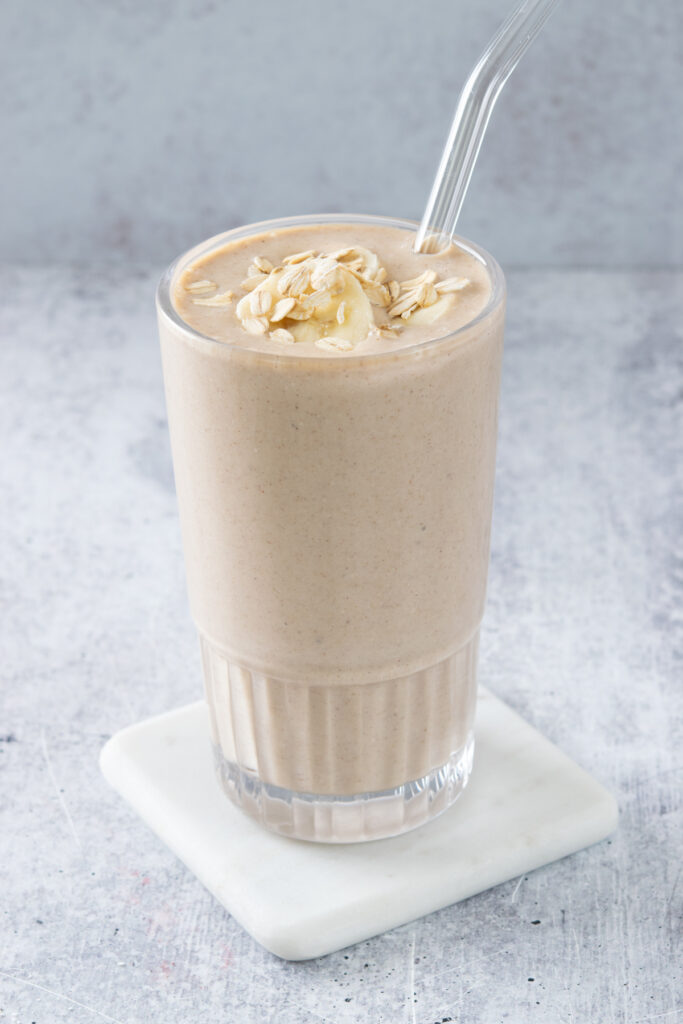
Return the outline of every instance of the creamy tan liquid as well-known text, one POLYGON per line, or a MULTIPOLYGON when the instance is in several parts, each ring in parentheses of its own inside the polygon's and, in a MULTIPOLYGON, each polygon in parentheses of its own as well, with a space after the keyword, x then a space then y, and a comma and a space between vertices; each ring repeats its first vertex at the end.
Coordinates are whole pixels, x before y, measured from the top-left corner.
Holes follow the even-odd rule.
POLYGON ((236 241, 195 260, 178 274, 172 300, 182 319, 215 342, 191 335, 162 313, 160 323, 166 392, 192 614, 201 635, 214 738, 227 760, 240 763, 270 783, 298 791, 341 794, 388 789, 427 774, 465 744, 474 716, 477 638, 484 605, 489 548, 503 318, 502 305, 454 339, 447 336, 479 315, 490 297, 490 280, 484 263, 456 248, 437 256, 414 256, 411 232, 391 227, 354 224, 291 228, 236 241), (472 281, 445 318, 428 329, 406 326, 399 338, 370 338, 351 353, 324 353, 310 344, 283 346, 245 334, 232 309, 197 306, 187 297, 186 282, 208 277, 236 293, 254 254, 276 262, 291 252, 359 244, 377 252, 392 277, 419 275, 427 260, 443 278, 462 274, 472 281), (444 339, 424 348, 408 348, 434 338, 444 339))

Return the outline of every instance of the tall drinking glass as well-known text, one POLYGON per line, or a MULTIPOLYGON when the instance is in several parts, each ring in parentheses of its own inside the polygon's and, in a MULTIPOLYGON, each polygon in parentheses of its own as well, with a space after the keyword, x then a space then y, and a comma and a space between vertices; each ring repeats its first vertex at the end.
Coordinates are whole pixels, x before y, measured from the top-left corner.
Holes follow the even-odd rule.
POLYGON ((294 344, 275 354, 215 340, 187 326, 173 306, 173 285, 188 263, 235 240, 272 229, 331 223, 384 225, 415 234, 415 223, 374 217, 298 217, 245 227, 215 237, 180 257, 162 277, 157 299, 165 388, 192 617, 198 629, 217 774, 228 796, 269 829, 300 839, 348 843, 397 834, 423 823, 449 806, 466 785, 472 767, 478 642, 488 568, 505 298, 504 278, 496 262, 479 247, 459 239, 454 243, 485 266, 490 282, 489 302, 474 320, 448 336, 395 350, 339 357, 299 355, 294 344))

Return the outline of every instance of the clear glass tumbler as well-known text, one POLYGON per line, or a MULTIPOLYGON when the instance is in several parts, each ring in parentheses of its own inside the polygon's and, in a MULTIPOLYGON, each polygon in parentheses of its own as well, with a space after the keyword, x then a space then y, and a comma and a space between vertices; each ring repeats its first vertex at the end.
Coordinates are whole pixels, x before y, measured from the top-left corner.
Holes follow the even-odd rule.
POLYGON ((489 551, 505 297, 504 276, 489 254, 463 239, 455 243, 486 266, 492 287, 487 307, 469 324, 445 337, 389 352, 334 357, 297 355, 295 345, 276 355, 218 341, 194 331, 180 318, 172 302, 173 283, 189 262, 235 239, 270 230, 327 222, 358 223, 384 225, 415 233, 414 222, 344 215, 293 218, 248 226, 217 236, 181 256, 161 279, 157 299, 165 387, 191 610, 198 629, 217 774, 228 797, 268 828, 295 838, 331 842, 353 842, 395 835, 424 823, 448 807, 465 787, 472 769, 478 638, 484 608, 489 551))

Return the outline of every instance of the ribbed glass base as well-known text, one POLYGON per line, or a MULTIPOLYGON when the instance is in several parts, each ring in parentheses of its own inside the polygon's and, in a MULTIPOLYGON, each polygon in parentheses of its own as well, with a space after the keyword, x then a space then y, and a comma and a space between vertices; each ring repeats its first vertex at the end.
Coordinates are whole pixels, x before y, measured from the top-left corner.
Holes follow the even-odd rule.
POLYGON ((220 748, 214 744, 215 765, 218 777, 225 792, 243 811, 270 830, 292 838, 319 842, 350 843, 386 838, 414 829, 442 813, 456 800, 467 784, 472 768, 474 740, 470 733, 467 743, 444 764, 423 777, 388 790, 341 796, 297 792, 264 782, 254 773, 226 760, 220 748))

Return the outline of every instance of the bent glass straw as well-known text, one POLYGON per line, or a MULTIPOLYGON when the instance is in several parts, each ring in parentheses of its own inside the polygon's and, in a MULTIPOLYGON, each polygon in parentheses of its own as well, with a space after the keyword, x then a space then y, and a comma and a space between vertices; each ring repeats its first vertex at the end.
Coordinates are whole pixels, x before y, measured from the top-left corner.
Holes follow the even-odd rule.
POLYGON ((522 0, 491 41, 470 74, 460 95, 448 138, 423 217, 417 232, 414 247, 415 252, 436 252, 450 244, 489 119, 501 89, 528 47, 540 31, 558 0, 522 0))

